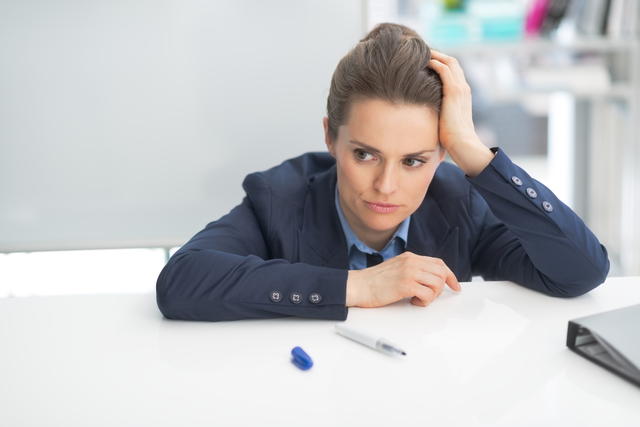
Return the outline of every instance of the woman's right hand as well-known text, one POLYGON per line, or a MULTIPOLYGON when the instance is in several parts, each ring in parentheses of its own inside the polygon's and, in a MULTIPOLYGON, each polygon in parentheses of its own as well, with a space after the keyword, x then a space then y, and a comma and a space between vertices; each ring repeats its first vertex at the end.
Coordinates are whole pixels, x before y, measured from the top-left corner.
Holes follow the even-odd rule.
POLYGON ((441 259, 417 255, 410 252, 406 252, 376 266, 360 270, 349 270, 346 293, 346 305, 371 308, 383 306, 407 297, 412 297, 411 303, 420 306, 427 306, 438 296, 443 292, 445 284, 455 291, 461 291, 461 287, 454 274, 441 259))

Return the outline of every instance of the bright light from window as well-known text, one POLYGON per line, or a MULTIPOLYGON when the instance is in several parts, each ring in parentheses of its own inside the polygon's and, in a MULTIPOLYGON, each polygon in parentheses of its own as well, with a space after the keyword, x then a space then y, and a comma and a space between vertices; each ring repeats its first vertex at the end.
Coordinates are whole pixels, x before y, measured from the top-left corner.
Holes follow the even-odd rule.
POLYGON ((158 276, 166 261, 165 249, 119 249, 112 250, 68 251, 0 254, 0 297, 20 297, 54 295, 108 294, 106 293, 134 294, 155 292, 155 284, 158 276))

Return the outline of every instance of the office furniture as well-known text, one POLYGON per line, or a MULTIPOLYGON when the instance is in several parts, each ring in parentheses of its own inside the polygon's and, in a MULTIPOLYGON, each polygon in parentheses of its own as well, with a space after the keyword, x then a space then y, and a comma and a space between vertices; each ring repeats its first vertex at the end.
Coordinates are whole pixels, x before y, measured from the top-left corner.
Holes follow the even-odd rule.
MULTIPOLYGON (((640 134, 640 52, 637 2, 617 0, 604 17, 596 7, 576 18, 568 11, 560 12, 562 1, 556 1, 553 14, 562 27, 557 32, 547 25, 544 32, 548 37, 522 36, 522 40, 500 41, 495 35, 506 36, 503 32, 494 32, 515 9, 530 13, 533 2, 528 2, 528 10, 522 2, 469 1, 467 12, 481 19, 494 19, 488 26, 476 26, 464 37, 458 37, 470 23, 459 10, 451 14, 451 26, 443 31, 433 31, 447 22, 438 10, 444 3, 438 0, 422 0, 414 2, 390 0, 367 0, 366 27, 371 28, 379 22, 401 22, 417 29, 432 46, 460 59, 475 92, 481 95, 474 98, 474 110, 481 113, 480 99, 493 106, 519 103, 534 114, 548 117, 548 169, 553 192, 579 214, 609 250, 613 270, 619 275, 640 275, 640 220, 640 151, 637 147, 640 134), (582 23, 585 18, 589 21, 606 20, 606 32, 582 23), (481 2, 487 8, 480 14, 481 2)), ((572 3, 604 4, 598 1, 576 1, 572 3)))
MULTIPOLYGON (((619 275, 640 275, 640 220, 640 151, 637 147, 640 134, 640 25, 639 8, 636 1, 615 0, 616 5, 602 10, 603 1, 573 1, 578 8, 563 11, 563 0, 554 1, 552 16, 545 24, 544 37, 525 34, 526 20, 535 2, 469 0, 464 8, 446 13, 440 0, 401 1, 397 0, 367 0, 366 27, 371 28, 380 22, 400 22, 417 29, 430 45, 460 59, 475 92, 482 95, 474 98, 474 114, 482 111, 477 99, 486 100, 492 106, 519 103, 537 116, 548 116, 548 168, 553 192, 579 214, 609 250, 613 270, 619 275), (523 19, 521 40, 514 40, 513 21, 520 13, 523 19)), ((515 129, 510 135, 520 143, 532 135, 519 138, 515 129)))
POLYGON ((162 426, 349 426, 353 425, 514 426, 637 426, 640 422, 640 389, 570 351, 566 346, 568 320, 640 302, 640 277, 612 278, 588 294, 572 299, 551 298, 508 282, 464 282, 462 294, 447 290, 427 309, 410 305, 406 299, 379 309, 350 309, 348 323, 376 332, 403 347, 408 356, 394 358, 337 335, 334 321, 292 318, 213 323, 176 321, 161 318, 153 295, 115 295, 0 299, 0 425, 131 426, 147 425, 162 426), (303 372, 290 362, 290 351, 298 345, 315 361, 311 369, 303 372))
POLYGON ((518 42, 491 43, 442 47, 444 51, 459 58, 468 65, 467 73, 473 80, 474 73, 482 75, 477 87, 492 103, 540 103, 541 97, 548 96, 548 158, 549 180, 553 182, 552 190, 578 213, 609 250, 613 265, 624 275, 640 275, 640 266, 636 261, 640 255, 640 168, 640 151, 636 146, 640 132, 640 46, 636 37, 616 38, 594 36, 563 40, 529 39, 518 42), (601 84, 596 78, 605 73, 610 84, 601 84))

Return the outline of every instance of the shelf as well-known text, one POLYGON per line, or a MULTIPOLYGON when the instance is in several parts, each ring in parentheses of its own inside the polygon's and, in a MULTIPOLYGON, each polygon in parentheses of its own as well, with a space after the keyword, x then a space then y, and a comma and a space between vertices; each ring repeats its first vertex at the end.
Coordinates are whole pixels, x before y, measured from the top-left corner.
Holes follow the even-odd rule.
POLYGON ((490 96, 490 100, 495 103, 516 103, 529 96, 548 95, 552 93, 561 91, 572 92, 576 99, 616 99, 624 101, 629 101, 633 98, 632 86, 627 84, 613 84, 607 92, 601 93, 584 93, 574 92, 569 88, 560 87, 551 89, 533 89, 523 88, 519 89, 502 91, 498 90, 493 92, 490 96))
POLYGON ((634 39, 614 39, 603 37, 594 37, 575 40, 569 43, 562 43, 553 40, 541 38, 507 42, 488 42, 476 44, 462 45, 446 45, 434 47, 434 50, 438 48, 447 54, 453 56, 476 55, 517 54, 529 54, 544 53, 552 51, 593 52, 604 52, 625 51, 634 49, 637 50, 640 46, 638 40, 634 39))
POLYGON ((613 84, 609 93, 612 98, 616 98, 626 100, 631 100, 635 96, 634 91, 634 86, 630 84, 613 84))

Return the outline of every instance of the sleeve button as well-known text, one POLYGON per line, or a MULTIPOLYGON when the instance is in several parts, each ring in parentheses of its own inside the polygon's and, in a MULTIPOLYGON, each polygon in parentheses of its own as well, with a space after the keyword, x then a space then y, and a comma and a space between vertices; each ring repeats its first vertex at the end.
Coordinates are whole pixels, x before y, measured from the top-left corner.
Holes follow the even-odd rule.
POLYGON ((321 302, 322 300, 322 298, 320 294, 318 293, 312 293, 309 297, 309 301, 314 304, 317 304, 321 302))
POLYGON ((511 181, 517 186, 522 186, 523 183, 522 182, 520 178, 516 176, 512 176, 511 181))
POLYGON ((270 292, 269 297, 270 298, 272 302, 277 303, 281 301, 282 300, 282 296, 281 292, 275 290, 270 292))
POLYGON ((294 292, 290 295, 290 301, 295 304, 300 304, 302 301, 302 296, 300 293, 294 292))
POLYGON ((527 191, 528 196, 533 199, 536 198, 537 198, 537 192, 532 188, 527 188, 526 193, 527 191))
POLYGON ((553 206, 547 201, 543 201, 542 206, 544 210, 548 212, 552 212, 553 210, 553 206))

